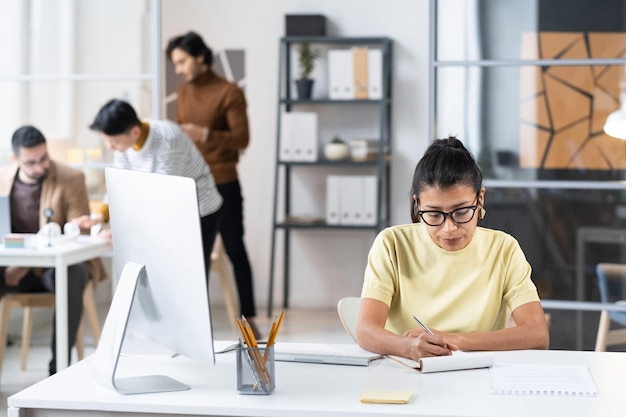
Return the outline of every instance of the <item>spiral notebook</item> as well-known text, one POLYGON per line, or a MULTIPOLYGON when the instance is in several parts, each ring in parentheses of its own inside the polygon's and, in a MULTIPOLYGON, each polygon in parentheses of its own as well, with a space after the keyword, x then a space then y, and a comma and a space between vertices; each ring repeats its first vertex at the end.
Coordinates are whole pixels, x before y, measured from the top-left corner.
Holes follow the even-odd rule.
POLYGON ((497 394, 522 395, 579 396, 597 396, 597 390, 591 374, 586 366, 578 365, 510 364, 506 365, 496 365, 491 368, 492 393, 497 394))

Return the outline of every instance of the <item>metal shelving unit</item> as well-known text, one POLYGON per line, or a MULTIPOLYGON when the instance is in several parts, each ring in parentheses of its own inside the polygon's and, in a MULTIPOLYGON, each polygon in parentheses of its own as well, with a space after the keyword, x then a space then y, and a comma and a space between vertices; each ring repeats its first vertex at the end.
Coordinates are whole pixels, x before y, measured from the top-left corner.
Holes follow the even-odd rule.
POLYGON ((335 230, 359 230, 376 232, 389 225, 390 177, 391 132, 392 84, 391 78, 392 48, 392 40, 385 37, 285 37, 280 40, 280 49, 276 155, 269 283, 268 308, 268 316, 271 316, 273 305, 273 295, 276 270, 277 233, 282 232, 284 236, 283 243, 283 308, 289 308, 290 259, 290 234, 295 231, 303 231, 316 229, 335 230), (289 112, 298 106, 307 106, 308 109, 317 107, 330 106, 336 107, 339 112, 341 108, 358 106, 377 107, 379 114, 378 139, 378 156, 375 160, 361 161, 346 160, 342 161, 332 161, 321 159, 314 162, 292 162, 280 160, 281 128, 281 117, 284 112, 289 112), (292 98, 292 75, 291 70, 292 46, 305 41, 325 47, 340 47, 365 46, 382 49, 382 80, 383 90, 382 99, 377 100, 365 99, 346 100, 320 99, 305 100, 292 98), (377 181, 377 216, 375 225, 336 225, 318 221, 307 223, 288 221, 291 211, 291 176, 294 170, 303 167, 321 167, 342 169, 367 168, 376 173, 377 181), (284 197, 282 201, 282 211, 279 209, 281 190, 284 197))

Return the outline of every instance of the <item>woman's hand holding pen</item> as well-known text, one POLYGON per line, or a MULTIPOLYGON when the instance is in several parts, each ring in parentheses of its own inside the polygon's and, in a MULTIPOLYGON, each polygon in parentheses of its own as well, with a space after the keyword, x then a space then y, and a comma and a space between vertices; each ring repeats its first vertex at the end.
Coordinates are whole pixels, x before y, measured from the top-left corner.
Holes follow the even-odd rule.
POLYGON ((457 346, 444 340, 437 332, 429 333, 424 329, 420 327, 404 332, 404 336, 413 338, 410 345, 410 358, 417 360, 424 357, 452 355, 452 351, 458 350, 457 346))

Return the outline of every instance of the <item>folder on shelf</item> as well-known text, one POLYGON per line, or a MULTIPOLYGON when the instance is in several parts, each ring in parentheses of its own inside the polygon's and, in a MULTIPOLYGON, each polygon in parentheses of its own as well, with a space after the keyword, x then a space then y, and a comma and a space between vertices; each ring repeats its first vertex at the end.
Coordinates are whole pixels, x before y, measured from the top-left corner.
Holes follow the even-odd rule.
POLYGON ((294 134, 294 130, 293 113, 284 113, 282 116, 282 122, 280 126, 279 155, 279 161, 293 161, 291 139, 294 134))
POLYGON ((344 100, 354 99, 353 70, 353 52, 349 49, 337 49, 328 51, 328 63, 329 99, 344 100))
POLYGON ((368 91, 368 47, 352 47, 353 57, 353 81, 354 99, 368 99, 369 94, 368 91))
POLYGON ((366 225, 376 225, 377 221, 377 177, 372 175, 361 176, 362 190, 362 209, 361 224, 366 225))
POLYGON ((341 176, 335 175, 329 175, 326 179, 326 223, 329 224, 336 225, 340 224, 340 212, 341 208, 340 205, 341 183, 341 176))
POLYGON ((283 120, 281 125, 280 152, 280 160, 285 161, 308 161, 313 162, 317 160, 318 156, 318 133, 317 113, 311 112, 287 112, 283 114, 283 120))
POLYGON ((383 57, 382 50, 380 49, 369 48, 367 57, 368 77, 368 97, 372 100, 378 100, 383 98, 383 86, 382 73, 383 57))
POLYGON ((340 212, 340 224, 345 225, 357 225, 361 224, 362 202, 361 198, 362 192, 362 186, 361 176, 355 175, 346 175, 341 177, 340 212))

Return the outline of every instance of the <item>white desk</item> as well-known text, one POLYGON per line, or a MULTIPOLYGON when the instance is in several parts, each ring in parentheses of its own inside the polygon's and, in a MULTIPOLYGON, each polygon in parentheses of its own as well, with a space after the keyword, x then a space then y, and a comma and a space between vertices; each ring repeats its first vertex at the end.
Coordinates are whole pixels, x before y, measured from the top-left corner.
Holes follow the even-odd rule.
POLYGON ((547 351, 517 351, 496 353, 496 363, 584 364, 588 366, 598 389, 598 397, 537 396, 495 395, 490 393, 491 380, 488 369, 421 374, 387 359, 376 361, 367 367, 286 363, 276 362, 276 391, 270 396, 239 395, 236 390, 235 356, 234 352, 218 355, 216 366, 202 364, 180 357, 172 359, 156 358, 124 358, 121 366, 126 369, 124 376, 163 373, 191 386, 191 390, 156 394, 120 395, 96 383, 90 376, 88 358, 8 398, 8 417, 45 416, 115 416, 140 417, 149 415, 222 416, 277 416, 281 417, 356 416, 510 416, 623 417, 626 413, 626 406, 623 399, 626 382, 626 354, 611 352, 547 351), (359 402, 359 392, 370 389, 411 389, 413 393, 410 403, 405 405, 363 404, 359 402))
POLYGON ((68 266, 102 256, 111 251, 111 245, 101 240, 87 236, 81 236, 76 240, 55 246, 32 248, 6 248, 0 244, 0 265, 5 266, 50 267, 55 267, 56 351, 57 370, 62 370, 68 366, 68 358, 66 353, 68 349, 68 299, 67 270, 68 266))

